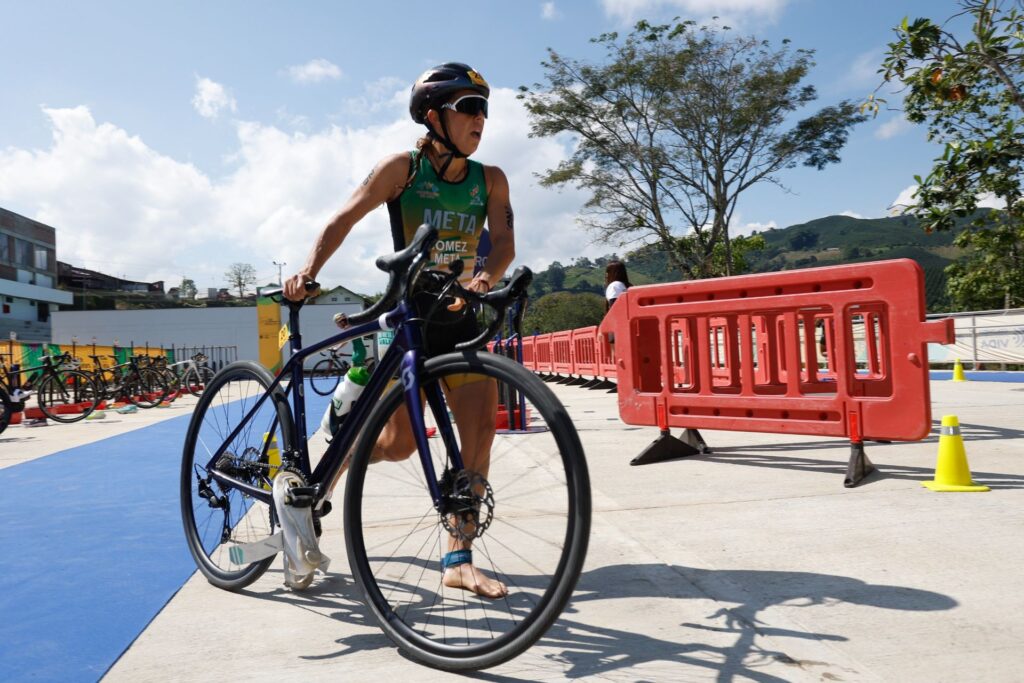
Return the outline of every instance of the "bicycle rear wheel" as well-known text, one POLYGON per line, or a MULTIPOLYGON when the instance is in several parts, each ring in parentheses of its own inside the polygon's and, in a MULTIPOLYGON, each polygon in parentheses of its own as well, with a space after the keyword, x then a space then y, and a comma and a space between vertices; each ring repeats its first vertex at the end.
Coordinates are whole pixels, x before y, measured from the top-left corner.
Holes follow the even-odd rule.
POLYGON ((85 418, 94 411, 100 400, 98 392, 90 376, 81 371, 65 370, 56 375, 45 376, 40 382, 37 390, 38 404, 40 409, 48 418, 61 423, 73 423, 85 418))
MULTIPOLYGON (((196 406, 185 439, 180 482, 181 514, 189 549, 199 569, 213 585, 229 590, 238 590, 258 579, 272 563, 274 557, 243 565, 232 563, 230 546, 263 540, 274 534, 278 525, 271 506, 213 479, 207 465, 213 456, 274 381, 262 366, 250 361, 239 361, 226 367, 210 385, 196 406)), ((231 441, 215 465, 219 471, 243 482, 269 490, 278 464, 268 451, 268 457, 263 457, 264 435, 274 435, 278 454, 291 451, 293 431, 291 413, 285 395, 278 388, 231 441)))
POLYGON ((169 392, 169 388, 161 375, 151 368, 141 368, 136 372, 130 374, 125 382, 125 395, 129 401, 140 408, 149 409, 159 405, 169 392))
POLYGON ((311 377, 311 384, 314 391, 321 396, 325 396, 331 394, 335 389, 339 383, 340 375, 339 369, 332 359, 326 358, 314 364, 311 377))
POLYGON ((197 365, 186 372, 183 379, 183 384, 185 389, 194 396, 198 397, 202 395, 205 389, 214 376, 214 372, 208 367, 204 365, 197 365))
MULTIPOLYGON (((570 418, 548 387, 517 363, 489 354, 455 353, 428 360, 421 378, 423 388, 468 386, 466 373, 475 373, 480 392, 497 391, 495 380, 511 386, 523 397, 527 430, 519 433, 498 433, 491 447, 485 479, 454 472, 433 408, 426 408, 425 421, 438 430, 428 441, 441 490, 450 494, 441 509, 458 503, 458 491, 474 493, 461 508, 470 525, 474 566, 508 586, 508 595, 492 599, 443 585, 442 556, 453 549, 456 515, 435 511, 417 455, 403 461, 369 464, 375 445, 391 416, 406 412, 401 385, 394 386, 377 405, 366 424, 352 459, 345 495, 345 529, 349 561, 371 611, 386 634, 407 654, 426 664, 450 671, 491 667, 518 655, 536 641, 559 615, 571 595, 584 563, 590 526, 590 488, 584 453, 570 418)), ((495 420, 495 414, 466 415, 472 408, 459 410, 468 424, 495 420)), ((508 411, 497 411, 498 427, 508 420, 508 411)), ((518 406, 513 409, 512 419, 525 415, 518 406)), ((444 415, 452 394, 446 393, 444 415)))

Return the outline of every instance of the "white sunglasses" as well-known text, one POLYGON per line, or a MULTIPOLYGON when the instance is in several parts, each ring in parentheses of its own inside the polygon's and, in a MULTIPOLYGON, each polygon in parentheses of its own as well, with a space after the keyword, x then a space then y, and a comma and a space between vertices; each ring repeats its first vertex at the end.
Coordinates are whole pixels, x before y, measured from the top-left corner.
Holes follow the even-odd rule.
POLYGON ((441 109, 449 109, 464 114, 475 116, 482 113, 485 119, 488 115, 488 100, 482 96, 473 94, 474 95, 465 95, 450 103, 446 103, 441 106, 441 109))

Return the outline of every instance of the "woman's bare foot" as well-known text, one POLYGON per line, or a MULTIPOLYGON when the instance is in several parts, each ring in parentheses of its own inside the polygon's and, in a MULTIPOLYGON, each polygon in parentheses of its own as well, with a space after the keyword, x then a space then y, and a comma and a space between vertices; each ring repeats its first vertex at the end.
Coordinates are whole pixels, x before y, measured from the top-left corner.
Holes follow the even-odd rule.
POLYGON ((497 598, 508 595, 508 587, 500 581, 488 578, 484 573, 468 563, 464 563, 445 569, 443 577, 443 584, 447 587, 467 590, 484 597, 497 598))

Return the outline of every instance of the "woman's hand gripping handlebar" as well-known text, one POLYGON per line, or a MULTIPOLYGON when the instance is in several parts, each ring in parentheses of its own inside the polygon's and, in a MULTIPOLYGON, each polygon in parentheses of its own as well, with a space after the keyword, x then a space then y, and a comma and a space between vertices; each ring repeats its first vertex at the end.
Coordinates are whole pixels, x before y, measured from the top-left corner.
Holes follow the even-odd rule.
POLYGON ((484 294, 480 294, 464 288, 456 282, 454 283, 455 295, 471 303, 482 303, 495 311, 495 317, 485 331, 477 338, 460 343, 455 346, 455 350, 466 350, 481 347, 487 343, 500 329, 504 322, 506 309, 514 303, 525 299, 528 287, 532 281, 533 276, 532 271, 524 266, 520 266, 513 273, 507 285, 499 289, 484 294))

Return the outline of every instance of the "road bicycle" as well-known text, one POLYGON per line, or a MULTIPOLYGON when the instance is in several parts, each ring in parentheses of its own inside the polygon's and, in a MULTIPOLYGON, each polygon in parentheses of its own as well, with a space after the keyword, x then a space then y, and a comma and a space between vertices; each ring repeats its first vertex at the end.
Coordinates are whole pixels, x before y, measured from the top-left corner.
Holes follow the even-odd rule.
POLYGON ((532 274, 519 268, 506 287, 481 296, 458 286, 458 267, 446 275, 424 270, 438 231, 424 224, 406 249, 376 261, 390 277, 385 295, 367 311, 349 317, 347 330, 304 349, 299 330, 300 303, 288 302, 291 356, 276 378, 255 362, 238 361, 218 372, 197 404, 185 438, 181 474, 182 517, 189 548, 198 567, 212 585, 229 590, 243 589, 265 573, 282 547, 285 579, 300 590, 313 579, 293 572, 302 560, 325 570, 326 559, 307 532, 304 546, 293 546, 292 515, 302 514, 319 536, 320 518, 330 511, 331 487, 347 464, 344 504, 344 531, 348 563, 368 608, 386 635, 406 654, 424 664, 448 670, 482 669, 519 655, 545 632, 568 602, 584 564, 590 529, 590 486, 583 449, 570 417, 549 388, 524 367, 496 354, 475 351, 502 325, 502 311, 524 295, 532 274), (382 330, 395 330, 395 339, 314 468, 308 455, 303 360, 324 348, 382 330), (449 353, 426 359, 422 341, 423 318, 410 297, 421 276, 442 279, 435 305, 450 305, 455 298, 489 307, 497 313, 486 331, 449 353), (500 416, 476 406, 450 411, 453 387, 473 381, 514 386, 521 399, 509 409, 527 417, 525 430, 497 434, 487 454, 462 451, 465 424, 493 424, 500 416), (454 562, 452 545, 471 545, 475 566, 508 585, 508 595, 493 599, 444 585, 442 562, 454 562), (372 462, 386 424, 402 414, 409 420, 417 448, 412 457, 398 462, 372 462), (486 463, 481 472, 466 469, 463 457, 486 463))
POLYGON ((95 365, 92 375, 102 398, 112 400, 125 400, 143 409, 153 408, 161 403, 169 394, 171 390, 166 381, 156 369, 148 366, 148 356, 132 356, 125 362, 119 364, 117 356, 110 355, 106 357, 113 360, 116 364, 106 367, 102 365, 102 355, 89 355, 95 365))
POLYGON ((317 394, 324 396, 333 393, 343 375, 351 368, 351 364, 338 348, 330 348, 320 353, 326 357, 315 364, 311 373, 310 382, 313 389, 317 394))
POLYGON ((40 365, 21 369, 16 373, 9 371, 5 364, 0 363, 0 388, 8 395, 12 410, 23 407, 24 400, 35 393, 40 409, 47 418, 62 423, 72 423, 87 418, 99 405, 101 398, 96 386, 88 374, 78 370, 78 361, 69 353, 42 356, 40 365), (13 400, 15 386, 19 390, 21 398, 17 402, 13 400), (18 387, 17 376, 27 376, 18 387))
POLYGON ((210 357, 201 351, 186 359, 174 362, 168 367, 178 378, 179 386, 193 396, 202 396, 204 390, 213 378, 214 372, 205 364, 210 357))

